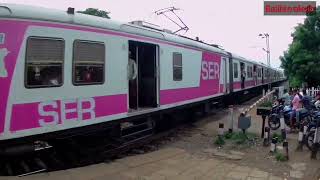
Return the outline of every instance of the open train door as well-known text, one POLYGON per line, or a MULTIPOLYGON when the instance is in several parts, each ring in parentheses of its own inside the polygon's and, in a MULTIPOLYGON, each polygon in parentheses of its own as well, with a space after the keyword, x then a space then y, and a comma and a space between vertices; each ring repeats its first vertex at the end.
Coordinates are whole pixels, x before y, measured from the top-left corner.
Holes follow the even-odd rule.
POLYGON ((157 107, 159 103, 159 94, 158 67, 159 48, 157 45, 148 43, 133 41, 129 41, 128 78, 129 83, 128 87, 129 91, 129 110, 138 110, 150 108, 157 107))

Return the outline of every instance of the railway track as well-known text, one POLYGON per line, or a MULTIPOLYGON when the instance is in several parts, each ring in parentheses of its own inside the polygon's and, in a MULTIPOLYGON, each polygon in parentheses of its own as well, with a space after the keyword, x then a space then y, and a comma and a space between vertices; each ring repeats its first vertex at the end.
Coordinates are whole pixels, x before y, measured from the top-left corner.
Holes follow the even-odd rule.
POLYGON ((174 132, 184 124, 184 123, 177 124, 176 127, 160 132, 156 132, 154 128, 150 126, 150 122, 144 122, 135 126, 141 130, 134 130, 136 131, 126 129, 122 132, 122 136, 118 138, 114 138, 104 137, 100 134, 60 140, 54 142, 42 149, 26 155, 8 157, 4 157, 7 159, 2 159, 2 162, 0 166, 0 176, 26 176, 43 172, 48 172, 73 168, 80 167, 103 162, 110 161, 124 154, 130 150, 141 147, 153 141, 158 140, 167 136, 174 132))
MULTIPOLYGON (((44 172, 48 172, 86 166, 88 165, 111 161, 121 156, 126 155, 126 153, 133 149, 138 149, 143 146, 150 144, 150 142, 170 136, 170 134, 175 133, 182 127, 209 114, 203 112, 196 112, 190 117, 190 111, 181 116, 177 113, 172 113, 179 116, 170 118, 187 119, 186 121, 175 121, 172 119, 169 120, 176 122, 168 127, 163 128, 160 130, 156 130, 154 123, 148 120, 144 121, 140 121, 130 126, 127 124, 120 128, 121 130, 120 136, 111 138, 101 133, 94 134, 89 136, 80 136, 54 141, 49 144, 45 144, 39 145, 38 151, 35 151, 26 155, 7 157, 0 162, 0 176, 27 176, 33 174, 44 172)), ((220 107, 209 112, 211 114, 224 108, 220 107)))

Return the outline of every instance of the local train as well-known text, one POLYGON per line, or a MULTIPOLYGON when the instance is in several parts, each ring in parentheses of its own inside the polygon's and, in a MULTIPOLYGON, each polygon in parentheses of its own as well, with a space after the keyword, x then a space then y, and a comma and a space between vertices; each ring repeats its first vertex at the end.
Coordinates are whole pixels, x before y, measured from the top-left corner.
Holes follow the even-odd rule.
POLYGON ((217 46, 174 34, 168 31, 146 26, 143 22, 121 23, 108 19, 76 13, 71 7, 66 11, 48 9, 30 6, 10 4, 0 4, 0 149, 15 145, 46 141, 65 136, 71 136, 96 131, 111 127, 123 129, 130 125, 130 119, 145 117, 152 117, 153 114, 162 113, 175 108, 195 105, 203 107, 220 99, 236 99, 257 88, 282 81, 286 78, 281 71, 236 55, 217 46))

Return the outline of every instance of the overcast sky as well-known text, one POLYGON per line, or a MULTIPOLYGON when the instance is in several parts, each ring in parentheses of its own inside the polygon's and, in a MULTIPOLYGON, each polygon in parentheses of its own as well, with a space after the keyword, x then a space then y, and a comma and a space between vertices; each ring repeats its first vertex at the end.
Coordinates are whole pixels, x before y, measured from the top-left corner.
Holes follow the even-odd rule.
MULTIPOLYGON (((292 40, 291 35, 295 27, 304 20, 305 16, 263 16, 263 0, 169 0, 0 0, 0 2, 33 5, 58 9, 65 10, 69 7, 73 7, 77 10, 82 10, 89 7, 102 9, 111 12, 110 16, 114 20, 126 22, 137 20, 144 20, 161 26, 167 29, 177 30, 177 27, 163 16, 156 16, 154 12, 159 9, 172 6, 182 9, 176 13, 184 20, 190 29, 185 35, 193 38, 197 36, 202 40, 208 43, 220 44, 225 49, 251 59, 266 63, 266 54, 262 49, 265 45, 265 40, 258 37, 258 34, 266 32, 270 34, 271 64, 274 67, 280 67, 280 62, 279 57, 288 47, 292 40)), ((317 5, 320 4, 320 0, 317 0, 317 5)))

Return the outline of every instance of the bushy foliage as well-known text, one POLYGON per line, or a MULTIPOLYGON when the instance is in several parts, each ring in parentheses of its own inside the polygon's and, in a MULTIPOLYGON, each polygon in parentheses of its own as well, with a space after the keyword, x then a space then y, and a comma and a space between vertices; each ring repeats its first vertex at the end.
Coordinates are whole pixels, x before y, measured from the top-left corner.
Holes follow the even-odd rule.
POLYGON ((293 41, 289 46, 288 51, 284 52, 284 55, 280 57, 281 63, 281 67, 284 68, 286 76, 289 78, 291 88, 292 87, 300 87, 302 83, 306 82, 310 86, 318 86, 320 83, 320 6, 318 6, 316 13, 308 14, 303 24, 299 24, 295 29, 295 31, 292 35, 293 41))
POLYGON ((90 15, 96 16, 104 18, 110 19, 110 15, 109 17, 110 12, 105 11, 94 8, 88 8, 84 11, 76 11, 79 13, 90 15))
POLYGON ((225 144, 225 139, 224 141, 223 137, 219 136, 215 139, 214 144, 215 144, 219 146, 221 146, 225 144))
POLYGON ((272 107, 273 104, 272 101, 265 101, 263 102, 258 106, 263 107, 272 107))

